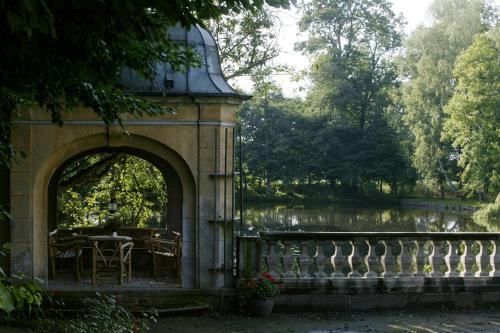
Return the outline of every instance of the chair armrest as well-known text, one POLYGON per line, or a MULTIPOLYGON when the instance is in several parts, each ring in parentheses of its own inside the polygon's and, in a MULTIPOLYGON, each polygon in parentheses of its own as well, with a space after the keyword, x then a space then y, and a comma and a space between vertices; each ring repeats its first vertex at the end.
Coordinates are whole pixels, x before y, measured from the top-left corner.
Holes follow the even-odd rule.
POLYGON ((120 250, 120 255, 121 259, 123 262, 127 260, 129 258, 131 258, 131 251, 134 245, 134 243, 132 242, 126 242, 126 243, 121 245, 120 250))
POLYGON ((159 255, 163 254, 167 254, 176 255, 177 253, 176 245, 175 241, 167 240, 151 240, 149 243, 151 253, 152 252, 159 255))
POLYGON ((152 242, 150 243, 161 245, 175 245, 175 241, 167 240, 153 240, 149 242, 152 242))
POLYGON ((83 246, 87 244, 87 241, 83 240, 71 240, 73 241, 59 242, 53 245, 56 248, 66 248, 78 246, 83 246))
POLYGON ((121 249, 123 250, 129 248, 133 248, 134 244, 133 242, 127 242, 123 244, 122 244, 120 248, 121 249))

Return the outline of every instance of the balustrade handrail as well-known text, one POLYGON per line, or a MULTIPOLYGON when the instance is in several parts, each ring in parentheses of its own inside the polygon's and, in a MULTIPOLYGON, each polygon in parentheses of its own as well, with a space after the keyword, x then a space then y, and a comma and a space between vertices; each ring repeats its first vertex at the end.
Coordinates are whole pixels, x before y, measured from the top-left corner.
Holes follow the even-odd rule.
MULTIPOLYGON (((426 240, 500 240, 500 233, 480 232, 303 232, 289 231, 285 232, 279 231, 263 231, 257 236, 252 236, 251 238, 260 238, 264 240, 296 240, 300 241, 315 240, 338 240, 340 241, 345 240, 362 239, 385 240, 392 239, 397 240, 401 239, 426 240)), ((245 238, 250 238, 246 235, 245 238)))
POLYGON ((367 279, 381 279, 390 284, 395 277, 404 288, 404 278, 420 278, 428 277, 436 279, 463 277, 466 284, 472 278, 500 277, 500 233, 476 232, 299 232, 263 231, 256 237, 240 237, 241 250, 241 271, 259 273, 263 268, 279 280, 288 281, 309 281, 316 280, 324 282, 329 279, 336 281, 347 279, 367 279))

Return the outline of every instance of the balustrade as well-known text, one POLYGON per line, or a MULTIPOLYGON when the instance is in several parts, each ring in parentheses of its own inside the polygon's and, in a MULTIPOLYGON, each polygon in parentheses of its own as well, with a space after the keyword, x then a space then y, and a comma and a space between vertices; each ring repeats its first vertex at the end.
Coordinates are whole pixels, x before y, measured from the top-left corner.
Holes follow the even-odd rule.
MULTIPOLYGON (((287 281, 292 280, 357 279, 376 278, 384 279, 417 278, 431 277, 437 279, 464 277, 473 278, 500 277, 500 234, 494 233, 368 233, 283 232, 263 232, 258 239, 266 253, 259 254, 260 259, 254 259, 265 264, 265 268, 279 280, 287 281)), ((240 261, 248 259, 240 256, 240 261)), ((244 261, 239 267, 245 266, 244 261)))

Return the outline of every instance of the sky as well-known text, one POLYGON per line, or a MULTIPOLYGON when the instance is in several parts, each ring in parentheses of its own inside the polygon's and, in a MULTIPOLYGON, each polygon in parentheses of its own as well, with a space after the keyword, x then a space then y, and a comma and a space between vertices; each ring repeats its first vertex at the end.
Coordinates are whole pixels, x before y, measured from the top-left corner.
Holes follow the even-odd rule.
MULTIPOLYGON (((278 64, 285 64, 298 71, 309 68, 309 60, 299 52, 294 50, 294 43, 306 37, 301 38, 297 26, 297 22, 300 16, 296 8, 293 7, 289 10, 278 10, 278 16, 282 24, 279 34, 280 55, 273 61, 278 64)), ((432 0, 392 0, 393 8, 396 13, 402 13, 407 22, 405 29, 405 33, 409 35, 417 26, 424 24, 428 21, 427 14, 428 8, 432 0)), ((296 82, 293 81, 290 75, 277 74, 273 76, 276 82, 282 87, 284 95, 289 97, 304 96, 307 89, 307 80, 296 82)), ((251 92, 251 84, 249 78, 240 78, 230 83, 241 88, 247 92, 251 92)))

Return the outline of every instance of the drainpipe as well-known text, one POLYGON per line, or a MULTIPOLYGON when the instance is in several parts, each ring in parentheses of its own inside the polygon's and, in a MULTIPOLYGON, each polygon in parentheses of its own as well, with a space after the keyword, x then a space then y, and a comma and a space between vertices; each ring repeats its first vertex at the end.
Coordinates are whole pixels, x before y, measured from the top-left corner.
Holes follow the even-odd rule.
POLYGON ((196 262, 196 273, 195 284, 197 289, 200 289, 200 264, 199 260, 200 256, 199 241, 200 236, 199 235, 200 211, 200 197, 199 193, 200 181, 200 169, 201 163, 200 159, 201 135, 201 103, 197 102, 195 96, 190 96, 193 102, 196 106, 198 111, 197 128, 197 173, 196 196, 197 197, 196 204, 195 232, 196 262))

